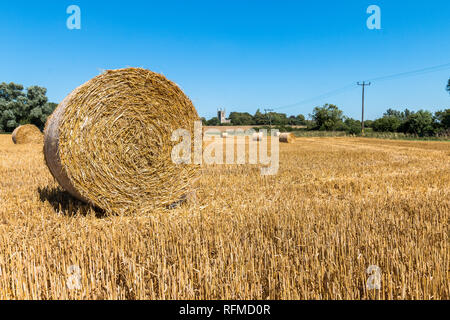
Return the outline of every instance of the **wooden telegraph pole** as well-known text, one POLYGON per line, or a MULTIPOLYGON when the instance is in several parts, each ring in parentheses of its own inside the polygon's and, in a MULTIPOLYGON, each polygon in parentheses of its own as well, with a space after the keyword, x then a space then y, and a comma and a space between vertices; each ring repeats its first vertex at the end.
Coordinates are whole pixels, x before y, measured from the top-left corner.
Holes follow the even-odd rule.
POLYGON ((361 123, 362 129, 362 134, 364 137, 364 102, 365 86, 370 86, 371 84, 370 82, 366 83, 364 80, 362 83, 359 82, 356 84, 362 86, 362 119, 361 123))
POLYGON ((265 113, 267 114, 268 111, 269 113, 269 125, 271 129, 271 116, 270 112, 273 112, 273 109, 264 109, 265 113))

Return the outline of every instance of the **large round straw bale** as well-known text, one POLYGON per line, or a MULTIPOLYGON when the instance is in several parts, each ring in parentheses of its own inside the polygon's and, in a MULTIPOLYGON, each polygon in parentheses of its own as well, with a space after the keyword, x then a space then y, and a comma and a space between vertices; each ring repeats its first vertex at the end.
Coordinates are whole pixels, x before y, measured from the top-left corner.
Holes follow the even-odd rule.
POLYGON ((254 132, 252 136, 252 140, 255 141, 262 141, 263 137, 264 137, 263 132, 254 132))
POLYGON ((18 127, 13 131, 12 136, 12 141, 16 144, 38 143, 42 143, 43 141, 43 135, 41 131, 34 125, 28 124, 26 125, 22 125, 18 127))
POLYGON ((279 137, 279 141, 283 143, 293 143, 295 140, 295 136, 291 133, 281 133, 279 137))
POLYGON ((62 187, 79 200, 92 204, 109 212, 118 214, 140 212, 148 212, 155 208, 168 206, 184 198, 191 190, 192 183, 197 176, 198 166, 191 164, 176 164, 171 157, 173 147, 182 141, 171 142, 172 133, 178 129, 188 130, 193 138, 194 123, 199 117, 191 101, 176 84, 168 80, 162 75, 140 68, 129 68, 107 71, 77 88, 62 101, 46 123, 44 150, 46 163, 53 175, 62 187))

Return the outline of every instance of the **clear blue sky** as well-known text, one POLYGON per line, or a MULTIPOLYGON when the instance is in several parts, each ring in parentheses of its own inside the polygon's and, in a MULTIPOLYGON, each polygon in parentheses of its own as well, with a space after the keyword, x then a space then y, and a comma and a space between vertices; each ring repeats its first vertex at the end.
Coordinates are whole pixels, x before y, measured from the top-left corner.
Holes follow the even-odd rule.
MULTIPOLYGON (((279 107, 302 101, 362 80, 450 63, 450 0, 411 1, 366 1, 362 0, 330 1, 247 1, 243 0, 211 1, 56 1, 2 1, 0 9, 0 29, 2 33, 0 53, 0 81, 45 86, 51 101, 59 102, 73 89, 98 74, 100 69, 112 69, 130 66, 143 67, 162 73, 179 85, 192 100, 200 115, 209 118, 215 115, 217 107, 224 107, 229 111, 246 111, 252 113, 258 108, 279 107), (381 9, 381 30, 370 30, 366 27, 367 7, 376 3, 381 9), (66 8, 73 3, 81 8, 81 30, 68 30, 66 8)), ((450 96, 444 89, 450 73, 449 68, 437 72, 373 83, 366 91, 366 118, 379 117, 388 107, 436 110, 450 106, 450 96)), ((313 107, 327 102, 337 104, 349 116, 360 118, 361 88, 355 87, 334 96, 278 110, 290 114, 309 114, 313 107)))

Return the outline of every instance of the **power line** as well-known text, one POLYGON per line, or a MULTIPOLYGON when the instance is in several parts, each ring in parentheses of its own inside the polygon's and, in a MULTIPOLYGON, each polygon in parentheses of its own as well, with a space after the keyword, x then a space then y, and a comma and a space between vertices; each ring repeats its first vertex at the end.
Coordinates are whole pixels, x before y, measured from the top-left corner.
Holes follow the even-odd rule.
POLYGON ((405 72, 374 78, 368 80, 368 81, 377 82, 385 81, 389 80, 400 79, 406 77, 420 75, 439 71, 447 69, 450 69, 450 63, 446 63, 446 64, 439 65, 420 69, 407 72, 405 72))
MULTIPOLYGON (((441 71, 446 69, 450 69, 450 63, 445 63, 447 64, 443 64, 424 68, 411 71, 398 73, 369 79, 368 81, 373 82, 380 82, 398 79, 430 73, 441 71)), ((274 108, 274 110, 288 109, 294 107, 299 106, 322 99, 332 97, 350 90, 356 88, 355 84, 350 84, 341 88, 333 90, 311 98, 294 103, 274 108)))
POLYGON ((322 94, 315 97, 300 101, 295 103, 274 108, 274 110, 286 109, 289 108, 306 104, 320 99, 327 98, 340 94, 356 87, 354 84, 347 85, 347 86, 327 92, 322 94))

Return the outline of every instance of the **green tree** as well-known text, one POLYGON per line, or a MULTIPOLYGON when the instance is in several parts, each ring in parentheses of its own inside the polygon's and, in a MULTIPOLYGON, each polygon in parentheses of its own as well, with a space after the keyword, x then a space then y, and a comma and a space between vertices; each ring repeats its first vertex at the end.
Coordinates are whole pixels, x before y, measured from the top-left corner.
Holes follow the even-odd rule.
POLYGON ((301 114, 300 114, 296 116, 297 123, 295 124, 298 125, 306 125, 306 123, 305 116, 301 114))
POLYGON ((242 113, 240 112, 231 112, 229 116, 229 120, 230 119, 232 124, 235 125, 250 125, 254 124, 253 116, 250 114, 246 112, 242 113))
POLYGON ((350 134, 360 134, 362 129, 361 124, 362 123, 358 120, 357 120, 350 118, 346 118, 344 122, 344 127, 346 132, 350 134))
POLYGON ((390 117, 390 116, 398 118, 401 121, 405 121, 411 113, 413 112, 408 109, 406 107, 404 111, 400 111, 389 108, 383 115, 386 116, 390 117))
POLYGON ((365 127, 368 128, 372 128, 373 126, 373 120, 365 120, 364 123, 365 123, 365 127))
POLYGON ((315 124, 314 129, 323 130, 335 130, 342 125, 343 117, 343 112, 336 106, 332 104, 326 104, 322 107, 315 107, 311 116, 315 124))
POLYGON ((393 117, 397 118, 401 120, 405 120, 406 118, 404 112, 403 112, 389 108, 389 109, 385 110, 387 111, 382 115, 385 117, 393 117))
POLYGON ((0 83, 0 130, 11 132, 18 126, 21 118, 26 112, 26 105, 27 99, 25 94, 23 91, 23 86, 19 84, 11 83, 0 83))
POLYGON ((206 121, 206 124, 209 126, 216 126, 220 125, 219 119, 216 117, 215 117, 211 118, 212 119, 206 121))
POLYGON ((292 116, 289 116, 288 120, 288 124, 291 125, 297 125, 297 118, 295 116, 291 115, 292 116))
POLYGON ((24 93, 24 88, 22 85, 13 83, 0 83, 0 129, 9 132, 13 131, 18 125, 31 123, 42 129, 44 128, 47 118, 57 106, 55 103, 49 103, 46 94, 46 89, 38 86, 30 86, 24 93))
POLYGON ((437 128, 441 128, 445 130, 450 129, 450 109, 446 109, 444 110, 435 112, 434 119, 435 124, 437 128))
POLYGON ((289 124, 289 120, 286 114, 282 113, 271 112, 266 114, 267 121, 266 119, 267 123, 271 123, 273 125, 283 125, 281 126, 287 125, 289 124))
POLYGON ((253 124, 260 125, 264 125, 269 124, 268 117, 267 119, 266 115, 260 112, 260 109, 257 109, 253 118, 255 123, 253 124))
POLYGON ((404 124, 403 129, 404 132, 409 133, 416 134, 420 136, 430 135, 434 133, 433 124, 433 116, 431 112, 422 110, 417 111, 419 112, 412 113, 410 114, 404 124))
POLYGON ((381 118, 377 119, 372 123, 372 127, 374 131, 383 132, 396 132, 402 124, 402 121, 400 117, 393 115, 386 115, 381 118))
POLYGON ((35 125, 41 129, 43 129, 46 120, 49 114, 45 113, 47 102, 48 104, 48 99, 46 96, 46 88, 36 86, 32 86, 27 89, 27 104, 29 112, 28 113, 28 118, 23 119, 27 122, 35 125))

